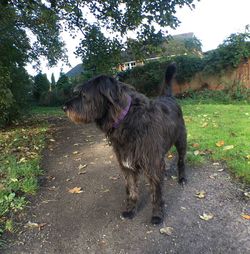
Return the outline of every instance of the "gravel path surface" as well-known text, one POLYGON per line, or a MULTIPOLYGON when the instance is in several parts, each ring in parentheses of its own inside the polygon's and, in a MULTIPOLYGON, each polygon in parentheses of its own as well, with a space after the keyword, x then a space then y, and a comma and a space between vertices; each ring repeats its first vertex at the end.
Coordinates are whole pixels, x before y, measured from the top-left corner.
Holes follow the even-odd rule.
POLYGON ((20 218, 20 233, 10 240, 9 248, 0 251, 2 253, 15 253, 64 254, 113 253, 117 254, 134 253, 154 253, 203 254, 211 253, 244 254, 250 253, 250 221, 242 218, 241 214, 250 214, 250 201, 245 197, 240 185, 234 182, 226 170, 219 171, 224 167, 220 164, 205 165, 199 168, 188 168, 188 184, 183 188, 178 185, 173 167, 169 167, 165 181, 164 191, 165 209, 166 214, 164 224, 160 226, 154 226, 150 225, 151 207, 148 184, 142 177, 140 184, 141 192, 137 216, 132 220, 121 220, 120 213, 124 207, 125 189, 123 179, 114 155, 103 134, 93 125, 86 125, 76 126, 64 118, 54 122, 54 131, 53 138, 56 142, 50 142, 48 147, 44 154, 42 165, 45 171, 45 175, 38 194, 31 199, 30 206, 20 218), (82 192, 74 195, 68 191, 75 187, 81 187, 82 192), (204 214, 212 214, 213 218, 207 221, 202 220, 199 216, 204 214), (40 229, 27 227, 28 221, 40 224, 40 229), (160 229, 164 227, 171 227, 169 235, 160 233, 160 229), (205 191, 205 198, 197 198, 195 193, 205 191))

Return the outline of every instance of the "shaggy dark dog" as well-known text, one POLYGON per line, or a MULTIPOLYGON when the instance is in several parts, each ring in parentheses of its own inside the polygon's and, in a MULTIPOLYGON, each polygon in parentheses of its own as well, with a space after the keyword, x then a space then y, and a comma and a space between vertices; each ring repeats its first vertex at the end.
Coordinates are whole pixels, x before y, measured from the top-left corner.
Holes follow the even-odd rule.
POLYGON ((185 166, 184 161, 186 150, 186 131, 181 109, 176 102, 171 93, 171 84, 175 74, 176 70, 175 64, 171 64, 167 68, 161 94, 157 99, 152 100, 137 92, 130 86, 120 82, 111 77, 100 75, 90 80, 77 88, 77 95, 73 99, 66 103, 63 109, 72 121, 78 123, 86 123, 95 122, 97 125, 107 136, 112 145, 125 178, 127 199, 126 209, 121 215, 126 218, 132 218, 135 214, 138 197, 138 179, 140 173, 144 173, 149 180, 151 191, 153 209, 151 221, 154 224, 162 223, 164 214, 163 210, 162 189, 165 166, 164 157, 171 146, 175 145, 178 153, 178 170, 180 183, 185 183, 185 166))

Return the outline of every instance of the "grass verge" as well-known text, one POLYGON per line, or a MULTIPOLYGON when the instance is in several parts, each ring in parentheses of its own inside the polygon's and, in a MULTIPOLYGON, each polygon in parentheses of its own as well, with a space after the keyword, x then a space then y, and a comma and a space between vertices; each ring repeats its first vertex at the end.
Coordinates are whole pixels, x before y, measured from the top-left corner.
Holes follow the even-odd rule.
POLYGON ((188 132, 188 149, 187 158, 190 163, 198 164, 207 159, 214 161, 223 161, 235 176, 245 182, 250 183, 250 105, 244 104, 230 104, 226 105, 220 104, 210 104, 203 101, 201 104, 194 101, 183 100, 181 103, 188 132))
POLYGON ((22 122, 9 128, 0 131, 0 235, 5 231, 13 232, 15 230, 14 223, 14 219, 17 213, 24 209, 27 203, 27 195, 35 194, 38 187, 37 177, 43 173, 40 167, 41 152, 45 145, 46 132, 48 128, 48 124, 44 121, 33 118, 28 118, 32 120, 22 122))

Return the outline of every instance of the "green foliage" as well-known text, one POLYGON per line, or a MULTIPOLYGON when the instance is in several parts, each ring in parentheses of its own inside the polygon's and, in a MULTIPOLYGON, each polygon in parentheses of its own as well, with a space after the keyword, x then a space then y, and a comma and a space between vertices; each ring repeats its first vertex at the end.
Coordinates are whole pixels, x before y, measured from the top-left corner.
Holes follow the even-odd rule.
POLYGON ((244 92, 236 94, 232 89, 218 90, 210 90, 206 89, 197 91, 191 90, 186 91, 182 94, 177 96, 178 99, 180 99, 181 103, 193 104, 191 103, 197 104, 198 102, 201 104, 207 103, 216 104, 230 104, 243 103, 247 104, 250 100, 250 91, 245 88, 244 92))
POLYGON ((199 39, 191 34, 186 37, 182 35, 177 35, 172 37, 171 36, 169 40, 165 40, 160 46, 161 50, 163 56, 168 56, 187 55, 192 55, 201 56, 202 54, 202 48, 201 50, 202 45, 199 39))
POLYGON ((27 205, 26 195, 34 194, 38 187, 37 177, 42 174, 39 164, 40 164, 41 152, 45 144, 45 133, 47 129, 46 125, 39 121, 33 120, 33 122, 29 116, 29 121, 26 121, 26 124, 0 132, 0 211, 0 235, 4 230, 13 231, 14 227, 12 219, 14 215, 23 209, 27 205))
POLYGON ((143 66, 137 67, 127 71, 119 74, 119 77, 122 82, 128 83, 134 86, 138 91, 143 93, 149 96, 157 96, 159 93, 160 86, 163 81, 165 71, 168 64, 172 62, 176 62, 178 68, 178 72, 176 78, 179 82, 183 83, 185 82, 189 82, 194 75, 199 71, 201 71, 203 67, 202 59, 200 57, 189 55, 185 55, 183 56, 178 56, 170 58, 164 59, 160 61, 149 62, 143 66))
MULTIPOLYGON (((152 96, 158 95, 159 90, 159 86, 162 82, 166 67, 171 62, 176 62, 178 71, 176 78, 179 85, 181 85, 192 80, 196 73, 200 72, 203 74, 218 75, 225 71, 235 68, 241 63, 250 57, 250 41, 249 43, 250 35, 247 29, 245 33, 235 34, 230 35, 217 49, 210 52, 203 58, 196 55, 200 47, 199 41, 195 38, 192 42, 188 41, 184 42, 190 47, 193 47, 194 52, 190 49, 190 54, 185 55, 185 49, 182 44, 178 41, 174 43, 170 41, 168 45, 168 52, 174 53, 175 48, 175 52, 184 53, 184 55, 178 55, 166 58, 162 58, 158 61, 146 63, 144 66, 137 67, 119 74, 120 80, 129 83, 137 88, 141 92, 147 95, 152 96)), ((230 82, 225 82, 225 90, 230 98, 245 100, 249 100, 249 90, 238 81, 234 81, 230 82)))
POLYGON ((204 72, 208 74, 222 74, 226 70, 236 68, 239 64, 250 56, 250 37, 249 28, 247 25, 245 33, 240 33, 232 34, 215 50, 209 52, 205 55, 204 60, 204 72))
POLYGON ((99 28, 95 25, 94 25, 87 28, 85 32, 85 38, 81 41, 81 45, 77 50, 77 54, 81 55, 84 67, 87 71, 91 71, 93 74, 93 76, 102 73, 112 74, 114 70, 121 61, 121 50, 122 46, 118 39, 115 38, 111 39, 106 38, 99 28))
POLYGON ((39 102, 42 96, 42 95, 48 93, 50 89, 50 83, 48 79, 47 78, 46 74, 38 73, 34 78, 33 90, 33 94, 34 98, 39 102))

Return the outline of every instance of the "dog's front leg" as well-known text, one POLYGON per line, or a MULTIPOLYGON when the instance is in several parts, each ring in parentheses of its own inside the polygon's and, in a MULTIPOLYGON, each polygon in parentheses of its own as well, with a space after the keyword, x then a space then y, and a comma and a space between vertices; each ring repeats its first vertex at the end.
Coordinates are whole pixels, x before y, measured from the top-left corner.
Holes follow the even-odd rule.
POLYGON ((164 204, 162 197, 162 190, 163 180, 163 176, 148 176, 151 190, 151 196, 153 209, 152 210, 152 214, 151 223, 154 224, 159 224, 163 222, 164 214, 163 208, 164 204))
POLYGON ((131 219, 134 217, 136 210, 136 204, 138 200, 139 195, 138 192, 138 174, 131 170, 127 168, 122 168, 125 178, 126 190, 126 210, 122 212, 122 216, 125 218, 127 218, 131 219))

